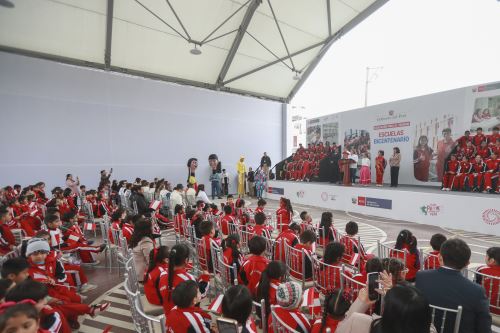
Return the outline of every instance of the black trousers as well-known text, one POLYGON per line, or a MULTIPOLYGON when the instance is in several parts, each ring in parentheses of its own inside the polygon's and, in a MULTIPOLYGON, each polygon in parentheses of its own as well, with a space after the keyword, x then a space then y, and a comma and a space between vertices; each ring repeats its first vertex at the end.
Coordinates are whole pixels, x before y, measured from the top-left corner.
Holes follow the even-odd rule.
POLYGON ((400 167, 397 167, 391 166, 390 170, 391 180, 391 187, 397 187, 398 185, 398 181, 399 171, 400 167))
POLYGON ((350 168, 350 171, 351 183, 354 184, 356 183, 356 178, 357 168, 350 168))

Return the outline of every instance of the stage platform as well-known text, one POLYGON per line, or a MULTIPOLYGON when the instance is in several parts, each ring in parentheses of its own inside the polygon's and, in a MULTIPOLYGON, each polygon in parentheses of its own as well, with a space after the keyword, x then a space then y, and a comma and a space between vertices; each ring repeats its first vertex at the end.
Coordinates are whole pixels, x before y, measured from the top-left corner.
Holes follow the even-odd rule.
POLYGON ((292 203, 357 213, 442 227, 500 236, 500 195, 492 194, 461 192, 445 192, 436 187, 402 186, 393 189, 387 185, 380 187, 373 185, 366 187, 357 184, 350 187, 327 183, 283 181, 268 181, 267 197, 276 200, 283 196, 289 198, 292 203))

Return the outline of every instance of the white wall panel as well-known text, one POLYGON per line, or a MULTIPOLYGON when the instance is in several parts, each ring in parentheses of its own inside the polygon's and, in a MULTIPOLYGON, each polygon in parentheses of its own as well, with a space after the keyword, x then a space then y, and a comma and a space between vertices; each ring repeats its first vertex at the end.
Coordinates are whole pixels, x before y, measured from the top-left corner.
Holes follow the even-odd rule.
POLYGON ((114 178, 121 179, 164 177, 174 183, 185 182, 187 175, 187 158, 198 157, 200 165, 197 176, 200 182, 208 183, 209 166, 207 158, 210 153, 217 153, 225 168, 232 174, 234 186, 236 164, 241 153, 247 157, 247 166, 257 166, 263 151, 267 151, 275 163, 281 159, 282 131, 281 104, 261 100, 171 84, 152 80, 109 73, 0 52, 0 182, 0 186, 16 183, 26 185, 43 179, 50 187, 63 184, 65 173, 77 174, 87 186, 97 186, 99 170, 114 166, 114 178))

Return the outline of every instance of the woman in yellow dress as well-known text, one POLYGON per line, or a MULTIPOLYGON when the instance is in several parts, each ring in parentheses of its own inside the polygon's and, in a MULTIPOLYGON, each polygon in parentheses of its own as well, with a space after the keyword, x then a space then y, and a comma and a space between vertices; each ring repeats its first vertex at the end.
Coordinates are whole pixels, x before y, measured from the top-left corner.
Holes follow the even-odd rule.
POLYGON ((239 198, 244 197, 245 191, 246 168, 244 161, 244 156, 241 156, 239 162, 237 163, 238 181, 238 194, 239 198))

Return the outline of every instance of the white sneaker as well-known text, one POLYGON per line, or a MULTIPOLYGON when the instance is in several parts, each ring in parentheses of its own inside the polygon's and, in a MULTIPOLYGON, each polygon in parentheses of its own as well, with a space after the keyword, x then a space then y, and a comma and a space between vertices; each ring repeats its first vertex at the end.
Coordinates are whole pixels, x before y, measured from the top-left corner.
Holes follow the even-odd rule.
POLYGON ((86 293, 97 288, 97 286, 92 284, 86 283, 80 287, 80 293, 86 293))

